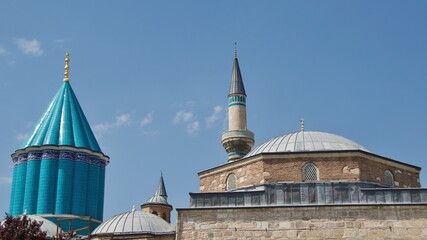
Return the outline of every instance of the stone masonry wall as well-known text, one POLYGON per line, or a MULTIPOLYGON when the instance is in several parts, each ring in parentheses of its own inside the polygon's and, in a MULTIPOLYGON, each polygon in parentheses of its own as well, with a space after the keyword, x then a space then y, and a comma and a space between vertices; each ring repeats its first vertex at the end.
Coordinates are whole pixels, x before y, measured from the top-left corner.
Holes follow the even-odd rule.
POLYGON ((356 206, 328 206, 306 207, 254 208, 214 209, 177 209, 177 239, 227 239, 231 240, 250 239, 427 239, 427 205, 385 206, 356 206))
POLYGON ((382 184, 385 184, 384 172, 389 169, 393 174, 396 187, 420 187, 419 176, 419 171, 401 164, 366 155, 366 157, 360 154, 346 155, 323 153, 317 153, 315 154, 298 154, 291 157, 282 155, 276 157, 262 158, 256 161, 248 161, 247 164, 241 164, 234 167, 225 165, 222 170, 218 169, 208 174, 204 174, 200 175, 200 192, 217 192, 226 191, 226 182, 229 174, 234 173, 237 178, 236 186, 239 188, 267 183, 288 182, 299 182, 303 181, 302 174, 303 165, 310 162, 315 164, 318 169, 319 181, 363 181, 382 184))
POLYGON ((228 175, 232 173, 236 174, 237 182, 236 180, 237 187, 249 186, 259 184, 262 182, 263 176, 262 178, 263 172, 263 161, 259 161, 244 166, 227 169, 216 174, 205 176, 200 176, 200 192, 221 192, 226 191, 226 183, 228 175))
POLYGON ((360 180, 365 181, 372 182, 376 182, 384 184, 384 171, 387 170, 391 171, 393 175, 395 183, 395 187, 403 188, 412 187, 420 187, 419 173, 414 171, 410 171, 406 169, 400 168, 392 165, 388 165, 378 162, 371 161, 367 161, 363 158, 359 158, 361 172, 364 174, 361 174, 360 180))
POLYGON ((319 181, 328 181, 339 180, 346 181, 350 180, 355 181, 360 179, 360 173, 359 162, 354 160, 352 157, 333 157, 327 156, 323 157, 316 156, 312 157, 297 157, 290 159, 268 159, 264 160, 264 174, 266 183, 274 183, 288 181, 301 182, 303 178, 302 175, 302 169, 305 164, 310 162, 315 164, 318 169, 319 175, 319 181))

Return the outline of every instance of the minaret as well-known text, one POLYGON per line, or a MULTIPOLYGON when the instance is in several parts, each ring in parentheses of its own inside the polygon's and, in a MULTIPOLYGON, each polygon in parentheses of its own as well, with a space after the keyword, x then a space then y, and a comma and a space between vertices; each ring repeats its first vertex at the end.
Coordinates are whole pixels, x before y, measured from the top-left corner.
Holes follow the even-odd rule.
POLYGON ((172 205, 169 204, 167 200, 167 195, 163 177, 163 175, 161 175, 158 187, 157 187, 155 195, 149 198, 146 202, 141 205, 141 210, 158 216, 162 218, 169 223, 170 223, 170 218, 171 212, 173 208, 172 205))
MULTIPOLYGON (((66 53, 63 83, 46 110, 22 146, 11 155, 14 165, 9 214, 14 216, 25 213, 32 214, 52 214, 52 216, 66 214, 78 216, 89 216, 93 219, 103 221, 105 168, 109 161, 109 157, 102 152, 70 84, 69 77, 69 66, 70 58, 68 53, 66 53)), ((74 229, 85 226, 87 222, 72 222, 74 229)), ((92 222, 92 228, 97 225, 92 222)))
POLYGON ((228 161, 230 162, 241 159, 244 156, 249 152, 254 144, 254 133, 247 129, 246 104, 246 94, 241 74, 237 56, 237 51, 235 47, 234 52, 234 60, 232 72, 230 88, 228 96, 229 116, 229 120, 228 131, 225 131, 222 135, 222 144, 228 154, 228 161))

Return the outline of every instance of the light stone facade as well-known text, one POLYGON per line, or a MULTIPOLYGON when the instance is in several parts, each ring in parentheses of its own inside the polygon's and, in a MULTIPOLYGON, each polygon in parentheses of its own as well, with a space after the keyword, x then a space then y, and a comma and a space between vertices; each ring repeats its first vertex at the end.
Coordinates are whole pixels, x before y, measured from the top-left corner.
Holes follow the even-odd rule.
POLYGON ((427 239, 427 205, 404 205, 360 206, 341 206, 285 207, 228 208, 224 209, 178 209, 177 239, 226 239, 230 240, 249 239, 376 239, 427 239))
POLYGON ((275 154, 262 154, 207 170, 199 173, 200 181, 200 192, 221 192, 226 191, 226 181, 229 174, 235 174, 237 179, 237 188, 242 188, 250 186, 269 183, 288 182, 302 182, 302 168, 305 164, 310 162, 315 164, 319 172, 319 181, 361 181, 381 184, 385 184, 384 173, 387 169, 393 173, 396 188, 397 187, 405 188, 412 187, 420 187, 419 176, 420 168, 362 151, 344 151, 336 152, 291 153, 275 154))

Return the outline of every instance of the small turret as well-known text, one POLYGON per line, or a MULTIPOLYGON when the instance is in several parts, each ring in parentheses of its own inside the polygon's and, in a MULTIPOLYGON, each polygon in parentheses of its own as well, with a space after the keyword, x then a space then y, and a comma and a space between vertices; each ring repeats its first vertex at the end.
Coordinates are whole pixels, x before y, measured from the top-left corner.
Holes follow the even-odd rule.
POLYGON ((141 205, 141 210, 158 216, 162 218, 166 221, 170 223, 170 217, 173 206, 168 203, 166 190, 163 178, 163 176, 161 175, 158 187, 157 187, 155 195, 149 198, 146 202, 141 205))
POLYGON ((228 161, 231 162, 240 159, 249 152, 254 144, 254 133, 247 129, 246 104, 246 94, 237 57, 237 51, 235 47, 234 52, 234 60, 232 72, 230 88, 228 96, 229 116, 229 124, 228 131, 225 131, 222 135, 222 144, 228 154, 228 161))

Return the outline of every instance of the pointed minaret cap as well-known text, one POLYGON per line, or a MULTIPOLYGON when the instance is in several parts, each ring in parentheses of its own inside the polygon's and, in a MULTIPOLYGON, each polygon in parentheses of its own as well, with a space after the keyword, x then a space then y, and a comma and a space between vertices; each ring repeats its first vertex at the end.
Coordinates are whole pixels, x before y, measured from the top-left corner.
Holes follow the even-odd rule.
POLYGON ((237 57, 237 49, 235 46, 234 53, 234 60, 232 72, 230 88, 229 93, 229 95, 236 94, 241 94, 246 96, 246 94, 240 69, 237 57))
POLYGON ((167 200, 167 195, 163 177, 162 173, 161 175, 159 183, 159 184, 154 195, 147 200, 144 205, 146 204, 153 203, 165 204, 169 205, 168 201, 167 200))
POLYGON ((165 186, 164 181, 162 173, 161 175, 158 187, 157 188, 155 195, 160 196, 166 197, 167 199, 167 195, 165 186))

